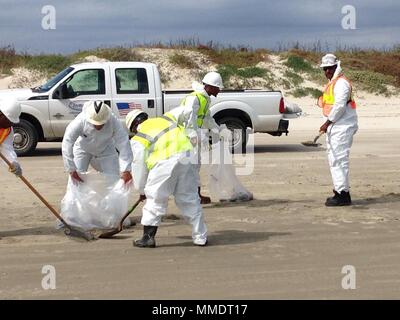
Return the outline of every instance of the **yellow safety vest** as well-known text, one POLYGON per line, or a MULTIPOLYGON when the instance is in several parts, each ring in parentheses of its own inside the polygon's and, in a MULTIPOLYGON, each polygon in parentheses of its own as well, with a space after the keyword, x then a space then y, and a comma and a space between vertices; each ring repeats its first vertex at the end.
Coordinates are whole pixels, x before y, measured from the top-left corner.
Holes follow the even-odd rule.
POLYGON ((183 128, 177 125, 176 120, 171 116, 164 115, 156 118, 151 118, 145 121, 141 124, 137 133, 132 139, 141 143, 145 147, 146 153, 145 162, 148 169, 151 170, 159 161, 167 159, 176 154, 183 152, 192 150, 193 147, 190 141, 187 137, 183 128))
POLYGON ((323 114, 327 117, 328 117, 332 108, 335 103, 334 92, 334 88, 338 79, 342 78, 349 82, 350 86, 351 93, 350 96, 350 100, 346 103, 350 103, 350 105, 352 109, 356 109, 356 104, 352 94, 352 87, 351 83, 347 78, 342 75, 340 75, 340 76, 329 82, 328 83, 325 87, 323 94, 318 100, 318 106, 323 109, 323 114))
POLYGON ((197 115, 197 122, 198 128, 201 128, 205 117, 209 111, 209 100, 202 93, 195 91, 194 91, 183 99, 180 105, 184 105, 188 96, 195 96, 198 98, 200 107, 199 108, 197 115))
POLYGON ((0 128, 0 144, 2 144, 6 139, 10 133, 11 132, 11 128, 0 128))

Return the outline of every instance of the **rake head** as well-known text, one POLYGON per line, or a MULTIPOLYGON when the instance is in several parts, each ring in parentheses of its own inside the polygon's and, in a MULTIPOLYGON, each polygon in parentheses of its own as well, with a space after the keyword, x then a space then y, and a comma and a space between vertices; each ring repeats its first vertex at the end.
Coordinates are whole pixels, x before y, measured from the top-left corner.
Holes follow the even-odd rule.
POLYGON ((69 227, 64 227, 64 234, 68 236, 69 237, 83 239, 87 241, 91 241, 96 240, 99 238, 102 233, 102 231, 98 230, 83 230, 79 228, 68 226, 69 227))
POLYGON ((308 141, 302 142, 302 145, 310 147, 317 147, 321 146, 321 143, 319 143, 309 140, 311 141, 308 141))

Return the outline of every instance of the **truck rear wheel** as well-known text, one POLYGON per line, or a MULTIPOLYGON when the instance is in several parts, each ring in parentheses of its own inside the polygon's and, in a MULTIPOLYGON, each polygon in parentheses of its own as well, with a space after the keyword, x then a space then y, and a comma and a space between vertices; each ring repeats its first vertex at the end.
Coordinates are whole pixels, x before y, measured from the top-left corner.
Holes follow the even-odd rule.
POLYGON ((231 150, 235 153, 246 153, 246 146, 248 138, 247 128, 244 122, 240 119, 233 117, 223 117, 217 121, 219 125, 225 124, 230 131, 231 129, 232 135, 232 141, 230 144, 231 150))
POLYGON ((38 141, 38 133, 35 127, 31 123, 21 118, 19 123, 13 126, 14 132, 14 149, 18 156, 22 156, 27 155, 33 152, 36 148, 38 141))

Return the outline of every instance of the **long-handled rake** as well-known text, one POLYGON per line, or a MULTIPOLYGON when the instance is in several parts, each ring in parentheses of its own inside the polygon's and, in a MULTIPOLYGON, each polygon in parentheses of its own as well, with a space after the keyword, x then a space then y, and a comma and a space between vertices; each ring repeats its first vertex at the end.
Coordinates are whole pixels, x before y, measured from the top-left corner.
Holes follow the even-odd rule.
POLYGON ((142 200, 143 199, 139 198, 136 203, 132 206, 122 218, 117 228, 114 229, 101 234, 99 237, 100 238, 109 238, 123 230, 123 223, 128 216, 132 213, 142 200))
MULTIPOLYGON (((44 198, 30 183, 25 177, 21 175, 19 177, 28 187, 46 206, 53 214, 55 216, 64 224, 64 234, 71 237, 77 237, 82 238, 88 241, 94 240, 98 238, 98 235, 91 231, 86 231, 76 227, 73 227, 66 223, 64 219, 61 216, 44 198)), ((0 156, 3 161, 12 169, 12 165, 6 157, 0 152, 0 156)))

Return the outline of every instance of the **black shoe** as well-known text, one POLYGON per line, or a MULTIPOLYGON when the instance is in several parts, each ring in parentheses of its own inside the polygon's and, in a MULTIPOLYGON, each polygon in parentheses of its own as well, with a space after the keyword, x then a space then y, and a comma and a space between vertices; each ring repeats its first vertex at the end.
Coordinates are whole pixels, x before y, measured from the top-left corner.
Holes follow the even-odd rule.
POLYGON ((335 196, 331 198, 328 198, 325 204, 327 206, 347 206, 351 205, 351 197, 349 192, 343 191, 340 194, 336 192, 335 196))
POLYGON ((350 197, 350 192, 343 191, 342 190, 341 195, 346 203, 349 203, 346 205, 350 205, 352 204, 351 195, 350 197))
POLYGON ((327 201, 331 201, 335 199, 338 199, 340 195, 337 191, 333 189, 334 196, 333 197, 329 197, 325 200, 327 201))
POLYGON ((157 230, 158 226, 144 226, 143 236, 142 239, 136 240, 133 243, 134 246, 144 248, 155 248, 156 246, 155 237, 157 230))
POLYGON ((210 204, 211 202, 211 198, 209 197, 200 195, 201 202, 199 203, 204 204, 210 204))
POLYGON ((199 203, 204 204, 210 204, 211 202, 211 198, 206 196, 201 195, 200 190, 201 192, 201 188, 199 186, 198 189, 198 194, 200 198, 201 202, 199 203))

